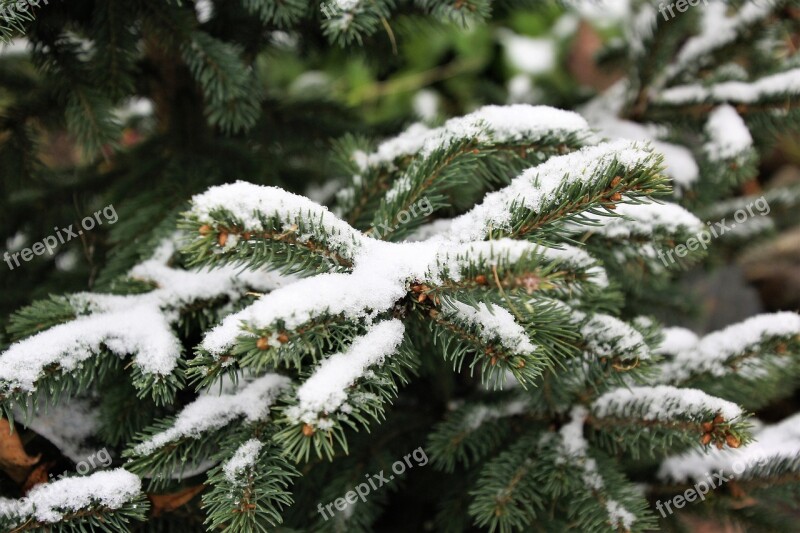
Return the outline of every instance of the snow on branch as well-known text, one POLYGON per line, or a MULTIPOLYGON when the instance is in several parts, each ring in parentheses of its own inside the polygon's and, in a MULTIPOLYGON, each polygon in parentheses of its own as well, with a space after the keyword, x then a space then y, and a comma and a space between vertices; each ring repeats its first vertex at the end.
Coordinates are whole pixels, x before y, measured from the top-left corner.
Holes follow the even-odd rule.
POLYGON ((711 396, 699 390, 664 386, 645 387, 617 388, 604 394, 594 401, 591 408, 593 414, 600 418, 621 418, 625 419, 641 417, 646 420, 667 422, 678 419, 702 419, 710 414, 721 414, 727 422, 738 421, 743 415, 742 410, 734 403, 711 396))
POLYGON ((597 137, 605 137, 609 139, 627 139, 632 141, 649 142, 653 147, 654 151, 664 156, 665 172, 682 191, 694 185, 700 174, 699 168, 691 151, 687 147, 660 140, 670 132, 661 125, 643 124, 619 118, 624 112, 624 108, 630 85, 626 80, 622 80, 591 100, 581 108, 580 112, 598 132, 597 137))
POLYGON ((600 287, 608 287, 608 278, 604 269, 592 256, 582 249, 571 245, 561 244, 559 248, 552 248, 525 241, 503 238, 490 241, 473 242, 444 247, 443 251, 438 254, 436 270, 432 272, 431 277, 444 276, 458 282, 461 278, 461 270, 484 263, 490 266, 498 266, 503 263, 513 265, 525 259, 533 260, 540 258, 558 265, 563 268, 582 270, 590 281, 600 287))
POLYGON ((721 105, 710 113, 705 129, 708 139, 704 149, 711 161, 718 161, 740 157, 750 151, 753 146, 753 139, 744 121, 731 105, 721 105))
POLYGON ((269 290, 284 283, 287 279, 270 273, 241 273, 231 266, 214 271, 189 271, 172 268, 167 264, 175 251, 175 236, 160 243, 152 258, 134 267, 129 273, 129 277, 153 282, 157 288, 147 293, 123 296, 80 292, 67 298, 78 316, 74 321, 58 325, 15 343, 0 355, 0 382, 5 390, 33 392, 48 367, 55 365, 68 372, 80 369, 85 362, 104 348, 121 357, 132 353, 137 367, 145 374, 166 376, 174 370, 181 353, 181 344, 173 328, 179 317, 180 309, 194 302, 224 297, 236 302, 248 289, 269 290))
POLYGON ((31 489, 27 496, 18 500, 0 499, 0 518, 7 518, 20 524, 30 519, 49 524, 60 522, 68 514, 91 510, 95 506, 116 510, 136 500, 141 494, 141 480, 135 475, 121 468, 115 470, 96 472, 86 477, 68 477, 49 483, 40 484, 31 489))
POLYGON ((758 376, 765 361, 764 354, 760 353, 759 347, 775 339, 788 338, 800 335, 800 315, 791 312, 758 315, 705 336, 696 344, 687 343, 683 346, 676 346, 673 339, 671 349, 675 358, 662 366, 662 379, 672 383, 679 383, 694 375, 705 373, 718 377, 734 372, 746 376, 758 376), (735 369, 728 363, 733 359, 744 356, 753 351, 756 356, 738 364, 739 369, 735 369))
POLYGON ((582 479, 587 489, 598 496, 604 504, 611 524, 614 528, 622 526, 627 532, 636 520, 636 515, 628 510, 619 502, 601 493, 606 485, 604 480, 598 469, 597 461, 588 455, 589 445, 583 435, 583 428, 589 411, 583 406, 575 406, 570 413, 570 421, 561 427, 559 433, 562 455, 560 461, 578 466, 581 470, 582 479))
POLYGON ((629 359, 635 358, 643 361, 650 359, 650 353, 642 334, 624 322, 612 316, 598 313, 591 316, 581 327, 581 332, 586 342, 588 351, 598 357, 620 358, 629 359))
POLYGON ((695 233, 702 231, 705 226, 697 217, 681 206, 671 203, 642 203, 638 204, 618 204, 615 214, 620 216, 613 217, 589 214, 583 221, 586 225, 580 224, 570 224, 570 228, 577 232, 588 231, 610 239, 628 239, 632 237, 643 237, 650 238, 659 233, 672 235, 680 232, 695 233))
POLYGON ((223 466, 223 471, 226 478, 231 484, 237 484, 241 483, 240 476, 246 471, 254 467, 259 453, 263 447, 263 443, 256 439, 250 439, 237 448, 233 455, 223 466))
POLYGON ((552 158, 540 165, 527 170, 513 180, 509 186, 487 195, 481 204, 453 220, 449 232, 450 237, 461 242, 484 240, 493 229, 510 232, 515 208, 528 210, 539 215, 552 204, 557 204, 567 199, 569 187, 573 185, 596 186, 598 181, 613 170, 623 173, 631 173, 654 168, 657 163, 657 157, 642 145, 628 141, 616 141, 584 148, 577 152, 552 158))
POLYGON ((292 235, 296 243, 323 246, 351 260, 363 239, 362 234, 340 219, 326 208, 305 197, 291 193, 276 187, 264 186, 238 181, 234 183, 212 187, 203 193, 192 197, 192 207, 187 215, 199 225, 218 227, 225 215, 233 217, 235 223, 241 227, 238 232, 227 236, 224 245, 229 248, 236 244, 237 239, 246 232, 269 234, 271 239, 286 241, 292 235))
POLYGON ((486 303, 480 302, 476 307, 453 300, 443 302, 442 310, 447 315, 451 315, 477 328, 482 339, 487 342, 499 340, 500 345, 514 354, 527 355, 533 353, 537 347, 531 343, 526 332, 522 326, 518 324, 511 313, 502 307, 496 306, 488 307, 486 303))
POLYGON ((703 479, 707 473, 721 471, 729 473, 733 472, 739 480, 767 475, 763 468, 770 463, 785 460, 800 465, 800 414, 795 414, 776 424, 763 426, 754 432, 755 441, 736 449, 712 449, 705 452, 701 450, 692 450, 666 459, 662 462, 658 475, 661 479, 674 482, 703 479))
POLYGON ((133 454, 140 456, 147 455, 168 444, 184 438, 198 439, 206 432, 217 430, 241 417, 250 422, 263 420, 269 415, 270 407, 276 398, 290 383, 289 378, 273 374, 267 374, 247 383, 243 383, 233 392, 216 396, 206 393, 187 405, 177 416, 171 426, 166 430, 151 436, 133 448, 133 454))
POLYGON ((484 144, 498 144, 523 141, 533 142, 544 137, 559 136, 563 137, 568 134, 590 134, 587 122, 575 112, 561 110, 546 106, 533 106, 520 104, 506 106, 485 106, 465 116, 451 119, 439 128, 430 129, 421 124, 415 124, 399 135, 380 144, 375 152, 371 154, 359 153, 353 156, 363 171, 370 167, 390 164, 399 158, 406 156, 426 156, 451 144, 463 140, 472 140, 484 144))
POLYGON ((664 74, 665 80, 671 80, 678 74, 691 70, 693 71, 703 66, 705 58, 710 58, 713 53, 726 46, 731 44, 745 32, 768 17, 774 10, 782 4, 783 0, 764 0, 756 2, 745 2, 739 10, 731 16, 727 16, 728 5, 722 2, 711 2, 703 12, 701 32, 687 40, 680 50, 674 62, 667 67, 664 74))
POLYGON ((655 350, 656 353, 671 356, 675 356, 684 351, 694 348, 700 340, 695 333, 688 329, 680 327, 671 327, 662 329, 663 339, 655 350))
POLYGON ((764 77, 752 82, 728 81, 709 86, 704 86, 697 84, 672 87, 663 91, 656 99, 655 103, 670 105, 678 105, 709 102, 739 104, 750 104, 766 99, 800 93, 800 67, 764 77))
POLYGON ((345 352, 334 354, 323 360, 310 376, 297 390, 297 405, 287 409, 286 414, 291 421, 317 425, 321 413, 329 415, 338 411, 348 398, 348 388, 365 375, 371 368, 382 365, 385 359, 394 354, 402 341, 405 329, 401 320, 391 319, 376 324, 369 329, 366 334, 356 339, 345 352))

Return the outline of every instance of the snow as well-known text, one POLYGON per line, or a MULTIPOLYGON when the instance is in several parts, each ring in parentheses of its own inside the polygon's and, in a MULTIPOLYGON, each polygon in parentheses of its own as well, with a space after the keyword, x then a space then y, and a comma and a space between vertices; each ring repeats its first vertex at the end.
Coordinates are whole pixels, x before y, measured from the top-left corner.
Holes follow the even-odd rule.
POLYGON ((40 484, 32 488, 25 498, 17 500, 0 499, 0 516, 5 517, 19 516, 22 520, 31 516, 42 523, 58 523, 66 514, 78 512, 94 506, 100 506, 117 510, 141 493, 141 481, 137 476, 121 468, 112 470, 97 472, 88 476, 63 478, 50 483, 40 484))
POLYGON ((534 86, 530 76, 526 74, 517 74, 510 78, 507 83, 506 87, 508 94, 507 102, 510 104, 521 103, 533 103, 541 100, 543 95, 539 88, 534 86))
POLYGON ((297 390, 298 404, 287 410, 287 416, 291 419, 309 424, 316 424, 321 413, 331 414, 337 411, 347 399, 347 389, 366 374, 369 368, 383 364, 384 360, 395 353, 403 338, 404 326, 400 320, 392 319, 373 325, 366 334, 356 339, 346 351, 332 355, 322 361, 312 374, 297 390))
POLYGON ((630 0, 566 0, 564 3, 568 6, 570 11, 574 10, 584 19, 600 26, 607 27, 617 24, 625 20, 630 16, 631 8, 631 4, 630 0))
POLYGON ((690 150, 685 147, 664 141, 658 139, 658 129, 652 126, 619 119, 610 114, 603 114, 584 108, 583 114, 589 119, 592 126, 598 129, 599 133, 610 139, 626 139, 634 141, 645 141, 651 144, 655 152, 661 153, 664 157, 665 173, 684 189, 692 185, 699 178, 699 168, 690 150))
POLYGON ((626 509, 618 502, 612 499, 608 499, 606 502, 606 507, 611 523, 614 528, 621 528, 625 531, 630 531, 631 528, 636 519, 635 515, 634 515, 626 509))
POLYGON ((435 91, 428 89, 422 89, 415 94, 412 102, 412 106, 415 114, 419 119, 427 122, 434 121, 437 117, 439 113, 440 98, 435 91))
POLYGON ((800 414, 795 414, 776 424, 763 426, 754 431, 754 442, 736 449, 730 448, 702 450, 691 450, 677 456, 669 457, 662 462, 658 475, 661 479, 679 482, 702 479, 710 472, 722 470, 729 473, 733 472, 736 477, 748 477, 747 470, 765 466, 768 462, 782 460, 796 461, 800 454, 800 414))
POLYGON ((0 56, 16 54, 26 54, 29 52, 30 42, 27 38, 14 38, 7 42, 0 42, 0 56))
MULTIPOLYGON (((583 436, 583 429, 585 421, 589 413, 586 407, 578 405, 573 407, 570 413, 570 421, 562 426, 559 431, 562 451, 564 455, 560 460, 567 463, 575 464, 581 468, 583 481, 588 489, 594 492, 604 491, 605 483, 598 470, 596 460, 588 455, 588 443, 583 436)), ((626 510, 620 503, 612 499, 608 499, 605 504, 611 524, 615 527, 622 522, 627 531, 636 519, 635 515, 626 510)))
POLYGON ((690 330, 680 327, 671 327, 662 329, 663 339, 659 345, 654 351, 660 354, 674 356, 684 351, 694 348, 699 341, 698 336, 690 330))
POLYGON ((256 439, 249 439, 239 447, 231 458, 223 465, 223 471, 226 479, 232 484, 237 484, 241 483, 240 476, 246 471, 254 468, 259 453, 263 447, 263 443, 256 439))
MULTIPOLYGON (((516 399, 499 405, 491 405, 479 404, 475 405, 470 408, 469 416, 466 418, 467 428, 472 431, 476 430, 485 423, 489 421, 515 416, 525 413, 529 409, 530 405, 528 401, 520 399, 516 399)), ((512 376, 511 379, 517 379, 512 376)))
POLYGON ((216 225, 212 213, 224 210, 232 214, 243 227, 250 231, 265 231, 273 229, 262 225, 262 219, 276 218, 282 223, 284 231, 294 227, 302 220, 312 220, 318 228, 313 231, 316 237, 324 236, 328 246, 346 257, 351 257, 362 238, 361 234, 346 223, 338 218, 325 207, 318 204, 305 197, 288 192, 276 187, 256 185, 242 181, 213 187, 202 193, 193 197, 191 212, 201 224, 216 225))
POLYGON ((707 101, 746 104, 753 103, 765 98, 781 96, 800 92, 800 68, 796 68, 787 71, 767 76, 752 82, 731 81, 719 83, 708 87, 696 84, 672 87, 661 92, 655 100, 659 103, 677 105, 702 102, 707 101))
POLYGON ((176 236, 171 236, 160 243, 151 258, 136 266, 129 273, 130 277, 156 282, 158 288, 147 293, 125 296, 89 293, 79 293, 69 297, 70 304, 79 315, 75 320, 55 326, 11 345, 0 357, 0 380, 7 389, 17 389, 30 392, 36 390, 36 383, 47 367, 56 364, 66 372, 77 370, 103 347, 120 357, 133 354, 136 365, 146 374, 167 375, 173 371, 181 353, 182 346, 172 327, 179 318, 178 309, 198 300, 209 300, 223 296, 235 301, 242 297, 248 287, 258 290, 270 290, 294 279, 267 272, 240 272, 230 265, 213 271, 204 270, 188 271, 172 268, 166 265, 176 250, 176 236))
POLYGON ((524 257, 537 256, 564 266, 585 270, 590 282, 602 287, 608 287, 608 279, 605 271, 594 258, 582 249, 572 245, 562 244, 560 248, 552 248, 514 239, 503 238, 490 241, 472 242, 449 246, 442 244, 443 249, 437 257, 437 268, 430 277, 434 279, 446 272, 447 278, 457 281, 461 279, 461 269, 471 263, 476 264, 483 262, 491 266, 497 266, 502 261, 507 261, 512 264, 516 263, 524 257))
POLYGON ((676 204, 668 203, 661 204, 651 203, 641 204, 618 204, 615 213, 620 217, 613 217, 589 214, 586 218, 591 222, 599 225, 588 226, 576 224, 570 224, 570 228, 577 233, 588 231, 598 234, 610 239, 627 239, 633 236, 642 237, 650 237, 659 232, 674 234, 680 231, 691 233, 698 233, 704 229, 704 224, 694 215, 684 208, 676 204))
POLYGON ((512 314, 504 308, 497 306, 489 307, 483 302, 477 303, 477 308, 463 303, 451 300, 443 303, 442 309, 445 314, 452 315, 479 329, 481 338, 487 343, 498 340, 501 345, 512 353, 524 355, 533 353, 537 348, 529 340, 524 328, 516 322, 512 314))
POLYGON ((582 406, 578 405, 573 407, 570 416, 570 421, 562 426, 559 432, 563 445, 564 452, 569 456, 585 457, 588 449, 588 444, 583 435, 583 429, 585 421, 588 415, 588 410, 582 406))
POLYGON ((77 370, 84 362, 105 347, 120 357, 134 353, 136 364, 146 373, 165 375, 172 371, 181 351, 181 346, 174 334, 165 316, 148 305, 138 305, 123 311, 116 311, 80 317, 68 323, 58 325, 14 344, 0 356, 0 380, 7 390, 19 389, 31 392, 36 389, 36 382, 42 375, 47 367, 56 364, 66 372, 77 370))
POLYGON ((569 133, 589 133, 587 122, 576 113, 545 106, 534 106, 521 104, 502 106, 488 105, 462 117, 452 118, 439 128, 431 129, 421 124, 414 124, 399 135, 380 144, 375 152, 367 156, 369 166, 377 166, 389 164, 401 157, 418 154, 424 157, 454 141, 474 139, 481 143, 502 144, 500 143, 527 141, 531 143, 546 136, 563 136, 569 133))
POLYGON ((708 58, 715 51, 733 42, 740 35, 768 16, 779 3, 771 0, 764 0, 756 2, 746 2, 733 16, 727 17, 726 12, 729 6, 722 2, 710 2, 703 11, 701 30, 699 34, 688 39, 679 52, 674 62, 666 70, 666 79, 672 79, 677 73, 684 72, 687 68, 693 70, 701 67, 705 64, 704 57, 708 58))
POLYGON ((214 11, 213 3, 209 0, 198 0, 194 3, 198 21, 202 24, 210 20, 213 15, 214 11))
POLYGON ((660 385, 662 386, 646 387, 618 388, 603 394, 592 403, 592 410, 598 417, 620 417, 639 416, 640 411, 645 419, 650 420, 668 421, 680 416, 699 417, 709 412, 722 414, 727 421, 738 420, 743 414, 740 408, 734 403, 711 396, 699 390, 660 385))
POLYGON ((635 357, 641 360, 650 360, 650 354, 644 339, 640 333, 627 324, 612 316, 598 313, 591 316, 589 320, 581 327, 581 333, 587 344, 588 351, 594 355, 614 358, 618 356, 625 358, 635 357))
MULTIPOLYGON (((26 427, 40 435, 56 446, 60 452, 76 463, 85 460, 97 451, 86 442, 95 434, 99 424, 99 413, 97 409, 93 408, 88 400, 73 398, 61 401, 55 405, 49 405, 46 409, 40 409, 31 420, 26 422, 26 427), (69 423, 65 424, 66 419, 69 423)), ((14 410, 17 417, 21 418, 23 413, 19 410, 14 410)))
POLYGON ((705 127, 709 140, 704 148, 713 162, 738 157, 753 147, 753 139, 744 121, 731 105, 721 105, 711 112, 705 127))
POLYGON ((616 141, 595 146, 586 147, 576 152, 552 158, 538 166, 526 170, 506 187, 485 196, 483 202, 468 212, 454 219, 449 232, 451 238, 462 242, 483 240, 493 228, 509 231, 512 217, 511 205, 520 205, 537 213, 549 202, 557 200, 568 186, 580 182, 588 182, 617 164, 621 165, 623 171, 631 171, 635 168, 652 163, 654 157, 652 152, 630 141, 616 141))
MULTIPOLYGON (((772 338, 785 337, 800 334, 800 315, 792 312, 782 312, 752 316, 744 321, 707 335, 698 343, 676 353, 674 359, 662 366, 662 377, 669 382, 679 382, 696 373, 709 373, 715 376, 722 376, 734 371, 724 363, 728 360, 745 353, 772 338)), ((745 365, 739 369, 739 373, 758 372, 758 367, 763 358, 754 358, 752 365, 745 365)))
POLYGON ((186 406, 177 416, 172 426, 166 430, 156 434, 134 447, 133 452, 137 455, 147 455, 167 444, 185 438, 199 439, 205 432, 219 429, 238 418, 243 417, 250 422, 264 420, 269 414, 270 407, 275 398, 291 383, 288 378, 274 374, 267 374, 242 385, 235 392, 216 396, 208 394, 201 396, 186 406))
POLYGON ((221 355, 233 345, 239 335, 248 334, 241 331, 240 326, 244 323, 255 329, 274 328, 280 320, 285 328, 291 330, 313 318, 325 315, 332 316, 341 316, 349 320, 372 322, 377 315, 391 308, 396 302, 407 294, 408 280, 425 278, 441 247, 441 242, 393 243, 366 238, 355 260, 354 269, 350 274, 321 274, 273 291, 238 313, 228 316, 216 327, 206 334, 201 347, 213 355, 221 355))
POLYGON ((506 56, 513 67, 518 70, 527 74, 534 75, 541 74, 552 70, 556 62, 556 48, 554 40, 550 38, 535 38, 517 34, 505 29, 499 32, 499 40, 504 47, 506 56))

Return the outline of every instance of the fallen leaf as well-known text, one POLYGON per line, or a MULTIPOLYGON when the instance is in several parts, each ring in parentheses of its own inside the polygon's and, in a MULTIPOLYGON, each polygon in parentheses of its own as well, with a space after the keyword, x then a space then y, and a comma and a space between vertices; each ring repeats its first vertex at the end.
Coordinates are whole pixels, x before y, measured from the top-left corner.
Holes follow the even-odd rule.
POLYGON ((148 494, 147 496, 152 505, 152 516, 155 517, 174 510, 189 502, 192 498, 205 489, 205 485, 201 484, 196 486, 190 487, 178 492, 166 494, 148 494))
POLYGON ((8 421, 0 418, 0 466, 17 484, 21 484, 28 478, 28 474, 32 466, 36 464, 40 459, 40 455, 34 456, 29 456, 26 452, 17 431, 13 431, 8 421))

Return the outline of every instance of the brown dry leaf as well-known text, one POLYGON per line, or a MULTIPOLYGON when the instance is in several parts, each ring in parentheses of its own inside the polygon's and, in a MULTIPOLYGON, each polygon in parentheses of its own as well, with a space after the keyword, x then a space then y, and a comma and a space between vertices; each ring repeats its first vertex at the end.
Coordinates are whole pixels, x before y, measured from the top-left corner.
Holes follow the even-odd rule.
POLYGON ((148 494, 147 496, 152 505, 152 516, 155 517, 174 510, 189 502, 193 497, 204 490, 205 486, 203 483, 199 485, 187 488, 178 492, 166 494, 148 494))
POLYGON ((55 464, 55 462, 45 462, 35 467, 29 474, 22 487, 23 494, 26 494, 35 486, 49 481, 49 471, 55 464))
POLYGON ((0 466, 16 483, 21 484, 27 479, 30 468, 40 460, 40 454, 34 457, 27 454, 21 441, 17 431, 12 431, 10 424, 6 419, 0 419, 0 466))

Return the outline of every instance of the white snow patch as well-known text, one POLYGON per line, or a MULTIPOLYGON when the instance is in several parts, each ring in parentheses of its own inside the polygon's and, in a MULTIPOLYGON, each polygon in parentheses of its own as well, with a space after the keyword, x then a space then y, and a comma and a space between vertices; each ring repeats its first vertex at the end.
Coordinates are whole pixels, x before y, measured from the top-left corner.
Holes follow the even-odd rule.
POLYGON ((31 489, 27 496, 18 500, 10 500, 0 497, 0 516, 25 518, 32 517, 41 522, 50 523, 59 522, 66 514, 81 511, 94 505, 98 505, 112 509, 119 509, 141 493, 141 481, 137 476, 121 468, 112 470, 97 472, 88 476, 63 478, 53 482, 38 485, 31 489))
POLYGON ((604 394, 595 400, 592 405, 592 410, 598 417, 626 417, 640 413, 643 407, 643 417, 648 420, 668 421, 678 416, 699 416, 708 411, 722 414, 727 421, 733 421, 739 419, 743 414, 740 408, 734 403, 708 395, 700 390, 667 386, 617 388, 604 394))
POLYGON ((717 161, 734 158, 741 155, 752 148, 753 139, 744 121, 731 105, 721 105, 710 113, 705 129, 709 139, 704 148, 712 161, 717 161))
POLYGON ((297 390, 298 404, 287 410, 286 414, 291 419, 309 424, 316 424, 320 413, 334 413, 347 401, 347 388, 363 377, 370 367, 381 365, 385 359, 393 354, 403 339, 404 325, 400 320, 392 319, 376 324, 370 328, 366 334, 356 339, 345 352, 334 354, 323 360, 313 373, 297 390))
POLYGON ((653 153, 629 141, 616 141, 586 148, 569 154, 552 158, 538 166, 526 170, 506 187, 486 195, 483 202, 468 212, 453 220, 449 234, 452 239, 462 241, 479 241, 484 239, 491 229, 503 229, 510 230, 512 204, 521 205, 535 212, 539 212, 546 203, 556 200, 566 187, 575 183, 592 180, 615 164, 619 164, 627 171, 652 162, 653 153))
POLYGON ((443 302, 442 308, 444 313, 454 315, 471 325, 479 329, 481 338, 486 342, 491 342, 498 338, 501 345, 512 353, 525 355, 533 353, 537 347, 531 343, 523 327, 516 322, 513 315, 504 308, 497 306, 489 307, 483 302, 478 303, 477 308, 457 301, 443 302))
POLYGON ((236 484, 241 483, 241 475, 246 471, 253 468, 260 452, 264 444, 256 439, 250 439, 239 447, 231 458, 223 465, 223 471, 226 478, 231 484, 236 484))
POLYGON ((268 416, 271 404, 280 392, 284 390, 290 383, 288 378, 274 374, 267 374, 248 383, 242 384, 236 392, 217 396, 206 394, 189 403, 177 416, 172 426, 163 432, 155 434, 133 448, 136 455, 146 455, 167 444, 183 438, 200 438, 203 433, 221 428, 238 418, 243 417, 250 422, 263 420, 268 416))

